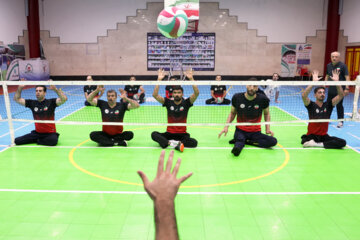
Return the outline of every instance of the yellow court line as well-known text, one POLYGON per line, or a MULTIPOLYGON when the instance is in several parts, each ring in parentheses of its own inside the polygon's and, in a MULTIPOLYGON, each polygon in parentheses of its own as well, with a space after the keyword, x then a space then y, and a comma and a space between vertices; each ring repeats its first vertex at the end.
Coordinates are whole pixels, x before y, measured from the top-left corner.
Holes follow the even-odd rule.
MULTIPOLYGON (((271 175, 281 170, 288 164, 290 157, 289 153, 282 145, 278 144, 277 144, 285 153, 285 157, 284 161, 280 166, 273 170, 267 173, 254 177, 246 179, 235 181, 223 183, 210 184, 204 185, 182 186, 179 187, 181 188, 193 188, 210 187, 221 186, 232 185, 247 182, 252 181, 266 177, 271 175)), ((83 168, 76 163, 74 159, 74 153, 77 148, 78 147, 91 140, 89 139, 86 140, 79 144, 70 151, 69 156, 69 160, 72 165, 76 168, 84 173, 92 176, 98 178, 108 181, 115 182, 123 184, 139 186, 143 186, 143 184, 119 180, 106 177, 97 174, 89 171, 83 168)), ((139 128, 137 129, 132 129, 134 130, 145 129, 143 128, 139 128)))

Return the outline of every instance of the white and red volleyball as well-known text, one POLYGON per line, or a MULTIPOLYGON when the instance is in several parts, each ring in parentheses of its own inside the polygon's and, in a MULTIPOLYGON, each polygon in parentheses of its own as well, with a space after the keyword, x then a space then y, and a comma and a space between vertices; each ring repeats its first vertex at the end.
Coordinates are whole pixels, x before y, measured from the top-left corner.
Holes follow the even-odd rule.
POLYGON ((161 11, 157 19, 157 26, 161 34, 168 38, 175 38, 179 37, 185 33, 187 29, 188 25, 188 18, 185 12, 182 10, 176 7, 166 7, 165 9, 161 11))

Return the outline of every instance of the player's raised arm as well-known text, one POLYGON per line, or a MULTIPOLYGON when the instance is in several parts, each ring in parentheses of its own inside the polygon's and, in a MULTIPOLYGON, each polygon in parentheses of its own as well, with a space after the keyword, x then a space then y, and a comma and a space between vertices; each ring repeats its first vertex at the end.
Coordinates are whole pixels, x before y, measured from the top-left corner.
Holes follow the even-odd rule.
MULTIPOLYGON (((343 99, 344 95, 345 95, 343 90, 342 87, 343 86, 338 85, 337 87, 336 85, 338 95, 332 99, 332 105, 335 106, 343 99)), ((339 77, 340 73, 339 70, 333 70, 332 72, 332 76, 329 77, 334 81, 339 81, 339 77)))
MULTIPOLYGON (((156 85, 153 92, 153 96, 159 103, 163 104, 165 103, 165 99, 161 96, 158 94, 159 90, 159 85, 156 85)), ((158 81, 162 81, 164 79, 165 75, 165 73, 163 69, 159 69, 158 72, 158 81)))
MULTIPOLYGON (((303 91, 302 95, 302 99, 305 106, 308 106, 310 103, 310 98, 309 100, 308 96, 312 88, 312 87, 310 84, 309 87, 308 85, 304 91, 303 91)), ((320 80, 322 78, 319 78, 319 72, 318 70, 314 70, 312 73, 312 80, 315 81, 315 82, 320 80)))
POLYGON ((136 101, 127 97, 126 92, 125 90, 121 89, 119 89, 120 95, 120 97, 123 101, 128 102, 128 106, 127 106, 129 110, 131 109, 135 109, 140 107, 139 103, 136 101))
MULTIPOLYGON (((21 97, 21 95, 22 91, 25 86, 23 85, 19 85, 17 91, 15 92, 14 99, 17 103, 23 106, 25 106, 25 99, 21 97)), ((24 79, 21 79, 21 81, 24 81, 24 79)))
POLYGON ((97 104, 98 98, 95 98, 95 96, 97 96, 99 92, 104 91, 104 89, 103 85, 98 85, 96 90, 94 91, 88 96, 87 101, 93 106, 97 106, 97 104))
POLYGON ((189 173, 177 179, 177 175, 182 160, 179 157, 173 170, 171 171, 173 160, 174 152, 171 151, 164 171, 164 160, 165 152, 163 149, 159 159, 157 173, 155 178, 151 183, 145 173, 141 171, 137 171, 142 180, 146 191, 154 203, 155 226, 156 230, 156 240, 178 240, 179 238, 176 220, 174 201, 180 185, 193 174, 189 173))
MULTIPOLYGON (((193 104, 199 95, 199 90, 197 86, 198 85, 193 85, 192 88, 193 86, 193 91, 194 91, 192 95, 190 96, 190 100, 191 104, 193 104)), ((185 72, 186 77, 191 81, 194 81, 193 72, 194 71, 190 68, 189 70, 185 72)))
POLYGON ((50 89, 54 91, 58 96, 58 98, 56 100, 56 105, 59 106, 63 104, 67 101, 67 97, 61 89, 57 89, 55 85, 50 85, 49 88, 50 89))

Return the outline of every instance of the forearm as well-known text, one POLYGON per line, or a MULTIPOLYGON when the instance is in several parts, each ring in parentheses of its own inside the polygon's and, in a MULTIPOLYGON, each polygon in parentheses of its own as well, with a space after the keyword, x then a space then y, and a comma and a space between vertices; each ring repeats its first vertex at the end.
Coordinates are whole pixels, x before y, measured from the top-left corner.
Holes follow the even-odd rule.
POLYGON ((20 100, 22 91, 22 88, 19 87, 16 92, 14 96, 14 100, 17 102, 20 100))
POLYGON ((134 100, 127 98, 129 97, 124 97, 123 100, 124 100, 130 104, 130 108, 132 109, 136 108, 140 106, 138 102, 134 100))
POLYGON ((342 98, 344 97, 344 92, 342 88, 342 86, 336 86, 338 95, 341 99, 342 98))
POLYGON ((96 95, 97 96, 99 92, 99 90, 94 90, 96 91, 91 92, 88 96, 87 98, 88 102, 92 102, 96 95))
POLYGON ((174 201, 165 200, 163 201, 159 200, 155 200, 154 205, 156 233, 156 240, 177 240, 179 239, 176 220, 175 211, 174 201))
POLYGON ((304 98, 307 98, 312 88, 312 86, 307 86, 307 87, 302 94, 303 99, 304 98))
POLYGON ((228 117, 226 122, 227 124, 232 122, 235 118, 236 114, 235 114, 231 112, 228 117))
POLYGON ((67 99, 66 95, 64 94, 62 90, 55 88, 54 90, 60 99, 63 104, 67 99))
POLYGON ((159 89, 159 85, 156 85, 153 92, 153 96, 155 99, 158 95, 159 89))
POLYGON ((195 85, 191 86, 193 87, 194 95, 197 97, 199 94, 199 90, 197 86, 195 85))
MULTIPOLYGON (((264 116, 265 122, 270 122, 271 121, 270 114, 271 113, 264 113, 264 116)), ((266 133, 267 132, 271 131, 270 130, 270 124, 265 124, 266 133)))

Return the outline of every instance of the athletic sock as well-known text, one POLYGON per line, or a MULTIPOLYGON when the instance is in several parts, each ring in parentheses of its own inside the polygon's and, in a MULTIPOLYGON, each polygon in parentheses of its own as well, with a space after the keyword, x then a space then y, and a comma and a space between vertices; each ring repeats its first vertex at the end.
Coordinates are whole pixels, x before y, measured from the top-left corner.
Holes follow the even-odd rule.
POLYGON ((173 140, 169 140, 169 146, 170 146, 175 148, 180 142, 180 141, 173 140))
POLYGON ((304 142, 303 147, 324 147, 324 146, 323 142, 316 142, 312 139, 313 140, 310 140, 306 142, 304 142))

